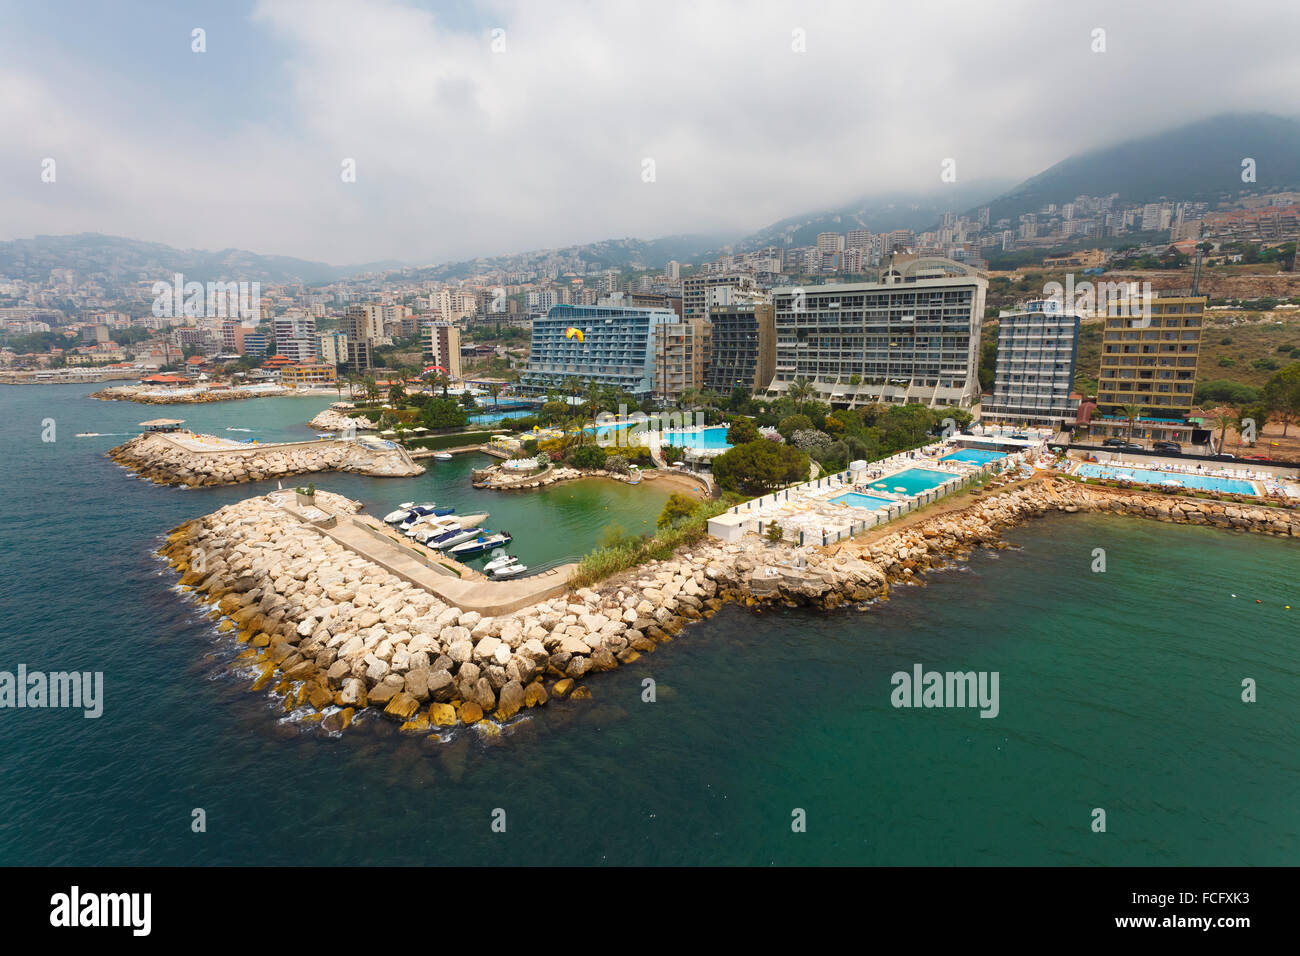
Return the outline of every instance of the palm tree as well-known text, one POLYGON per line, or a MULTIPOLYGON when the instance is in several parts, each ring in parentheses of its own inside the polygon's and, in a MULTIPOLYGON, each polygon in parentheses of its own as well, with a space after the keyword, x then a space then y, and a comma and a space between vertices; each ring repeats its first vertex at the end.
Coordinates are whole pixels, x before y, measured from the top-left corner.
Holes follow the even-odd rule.
POLYGON ((1121 411, 1128 424, 1128 438, 1131 443, 1133 436, 1133 432, 1136 422, 1141 415, 1142 407, 1136 404, 1127 404, 1121 407, 1121 411))
POLYGON ((491 383, 487 386, 487 390, 493 401, 494 408, 496 407, 498 397, 502 390, 502 385, 498 383, 491 383))
POLYGON ((373 403, 378 401, 380 394, 380 390, 376 381, 373 377, 366 377, 363 384, 364 393, 368 401, 373 403))
POLYGON ((805 403, 816 395, 816 390, 811 380, 803 376, 798 376, 791 382, 787 393, 790 398, 798 403, 799 411, 802 415, 805 403))
POLYGON ((1223 451, 1226 432, 1229 427, 1235 428, 1239 422, 1239 413, 1229 406, 1216 409, 1213 417, 1215 427, 1219 429, 1219 443, 1218 447, 1219 453, 1223 451))

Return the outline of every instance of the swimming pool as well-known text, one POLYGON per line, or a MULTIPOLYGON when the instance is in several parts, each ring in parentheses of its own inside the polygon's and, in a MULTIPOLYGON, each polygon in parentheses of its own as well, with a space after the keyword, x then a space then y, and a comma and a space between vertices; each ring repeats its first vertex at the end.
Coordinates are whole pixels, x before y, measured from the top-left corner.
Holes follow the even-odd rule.
POLYGON ((854 507, 875 510, 897 503, 893 500, 854 492, 849 492, 831 499, 830 504, 841 503, 854 507))
POLYGON ((732 447, 726 442, 727 427, 717 426, 689 432, 677 431, 668 431, 663 434, 671 446, 691 448, 701 450, 711 450, 724 451, 732 447))
POLYGON ((911 468, 904 471, 870 483, 869 488, 882 491, 896 491, 902 487, 902 493, 911 496, 932 489, 941 485, 957 476, 948 472, 942 472, 919 468, 911 468))
POLYGON ((1239 494, 1254 495, 1255 489, 1252 483, 1244 480, 1201 475, 1156 471, 1125 467, 1105 466, 1085 463, 1078 467, 1076 474, 1082 477, 1095 478, 1129 477, 1135 481, 1157 485, 1165 481, 1175 480, 1181 482, 1184 487, 1205 490, 1239 494))
POLYGON ((1006 457, 1006 453, 972 448, 965 448, 944 456, 939 460, 948 461, 952 460, 980 465, 1006 457))

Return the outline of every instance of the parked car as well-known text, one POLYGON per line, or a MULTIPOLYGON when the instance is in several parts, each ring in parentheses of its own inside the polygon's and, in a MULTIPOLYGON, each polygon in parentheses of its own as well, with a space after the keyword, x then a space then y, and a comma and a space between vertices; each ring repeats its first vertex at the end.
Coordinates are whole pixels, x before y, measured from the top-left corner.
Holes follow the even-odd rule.
POLYGON ((1264 462, 1270 462, 1272 459, 1267 456, 1255 455, 1243 456, 1243 460, 1247 461, 1264 462))
POLYGON ((1235 455, 1228 453, 1219 453, 1210 456, 1210 460, 1237 460, 1235 455))
POLYGON ((1115 447, 1126 446, 1130 444, 1126 439, 1120 438, 1108 438, 1103 440, 1102 445, 1109 447, 1115 447))
POLYGON ((1159 451, 1164 451, 1177 453, 1181 453, 1182 449, 1180 443, 1173 441, 1163 440, 1153 442, 1152 449, 1159 451))
POLYGON ((1014 433, 1009 437, 1014 440, 1028 441, 1030 437, 1026 434, 1020 433, 1014 433))

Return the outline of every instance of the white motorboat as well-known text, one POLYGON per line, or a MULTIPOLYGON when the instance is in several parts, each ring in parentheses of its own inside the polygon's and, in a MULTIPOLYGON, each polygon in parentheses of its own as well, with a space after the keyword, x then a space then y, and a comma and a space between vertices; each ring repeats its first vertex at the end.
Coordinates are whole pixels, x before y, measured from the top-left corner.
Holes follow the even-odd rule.
POLYGON ((516 563, 503 567, 489 573, 493 579, 497 579, 517 576, 526 573, 528 569, 527 566, 516 562, 516 563))
POLYGON ((463 529, 457 532, 448 532, 445 539, 439 539, 432 545, 440 549, 446 549, 478 537, 482 533, 484 529, 477 527, 467 529, 463 529))
POLYGON ((419 524, 405 532, 406 536, 422 543, 427 543, 429 539, 453 530, 460 531, 459 526, 453 522, 449 523, 443 518, 419 524))
POLYGON ((474 527, 480 527, 486 522, 490 515, 487 512, 461 516, 448 516, 458 521, 458 528, 467 529, 474 527))
POLYGON ((493 572, 511 565, 518 563, 518 557, 511 555, 502 555, 487 562, 484 566, 484 572, 493 572))
POLYGON ((414 502, 406 502, 399 505, 398 509, 384 516, 383 520, 388 523, 398 523, 405 519, 407 515, 414 506, 414 502))
POLYGON ((458 558, 470 557, 486 553, 496 548, 508 545, 512 540, 512 536, 507 532, 494 532, 483 530, 471 540, 467 540, 450 548, 449 553, 458 558))
POLYGON ((453 459, 453 455, 449 453, 443 452, 438 452, 440 453, 435 453, 433 457, 437 460, 441 460, 448 461, 453 459))

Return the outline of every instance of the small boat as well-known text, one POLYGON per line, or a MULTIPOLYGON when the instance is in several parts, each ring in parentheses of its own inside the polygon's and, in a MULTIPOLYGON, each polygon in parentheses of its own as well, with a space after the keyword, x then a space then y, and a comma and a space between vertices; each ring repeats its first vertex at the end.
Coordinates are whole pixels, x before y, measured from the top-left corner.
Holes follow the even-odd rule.
POLYGON ((468 541, 488 532, 479 526, 474 528, 449 531, 444 536, 434 539, 436 543, 429 545, 441 549, 447 549, 451 547, 468 541))
POLYGON ((400 504, 397 509, 384 516, 383 520, 388 523, 397 523, 405 519, 406 515, 414 506, 414 502, 406 502, 400 504))
POLYGON ((420 543, 429 545, 431 541, 454 532, 458 532, 462 530, 457 524, 432 523, 417 526, 410 531, 406 532, 407 536, 420 543))
POLYGON ((459 525, 454 520, 450 521, 445 517, 426 517, 418 520, 402 532, 407 536, 414 538, 421 533, 435 529, 441 531, 458 529, 459 525))
POLYGON ((483 526, 486 521, 491 516, 487 512, 461 516, 454 515, 450 517, 457 521, 460 528, 465 529, 479 527, 483 526))
POLYGON ((100 433, 88 432, 83 433, 77 433, 75 437, 81 438, 82 437, 99 437, 100 433))
POLYGON ((448 461, 452 460, 454 456, 452 454, 444 452, 435 453, 433 457, 437 460, 441 460, 448 461))
POLYGON ((518 563, 518 557, 511 555, 501 555, 487 562, 484 566, 484 572, 493 572, 498 570, 518 563))
POLYGON ((512 539, 508 532, 493 533, 485 531, 472 540, 468 540, 449 549, 449 553, 456 557, 468 557, 485 553, 498 547, 502 547, 510 543, 512 539))
POLYGON ((527 565, 516 563, 505 566, 489 573, 490 578, 497 579, 518 576, 528 571, 527 565))
POLYGON ((412 508, 398 524, 399 529, 405 531, 427 517, 442 517, 453 513, 455 509, 450 507, 442 508, 434 507, 431 502, 429 505, 419 505, 412 508))
POLYGON ((227 427, 226 429, 227 431, 242 432, 250 432, 253 430, 248 428, 234 427, 227 427))

